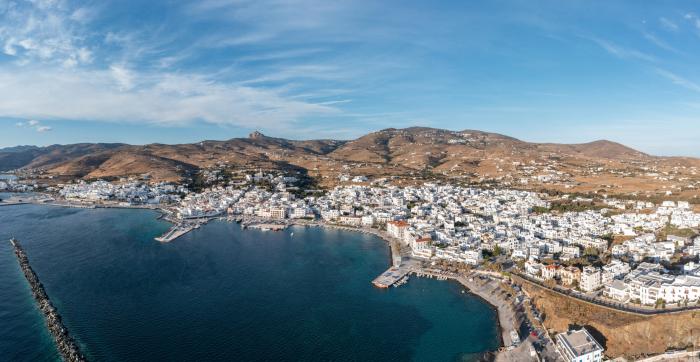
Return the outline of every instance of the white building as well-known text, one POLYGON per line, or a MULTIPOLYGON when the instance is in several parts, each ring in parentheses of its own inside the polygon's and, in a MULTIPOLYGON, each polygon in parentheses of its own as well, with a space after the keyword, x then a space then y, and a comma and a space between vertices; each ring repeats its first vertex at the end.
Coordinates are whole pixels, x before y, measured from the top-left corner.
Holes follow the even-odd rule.
POLYGON ((395 221, 391 222, 387 222, 387 233, 393 237, 397 238, 398 239, 403 239, 405 230, 409 227, 408 223, 404 221, 395 221))
POLYGON ((556 336, 556 340, 557 350, 564 360, 568 362, 601 362, 603 357, 603 349, 599 343, 595 340, 585 328, 577 331, 569 331, 565 333, 561 333, 556 336))
POLYGON ((580 289, 586 292, 590 292, 598 289, 601 285, 601 271, 595 267, 589 266, 585 266, 581 274, 580 289))

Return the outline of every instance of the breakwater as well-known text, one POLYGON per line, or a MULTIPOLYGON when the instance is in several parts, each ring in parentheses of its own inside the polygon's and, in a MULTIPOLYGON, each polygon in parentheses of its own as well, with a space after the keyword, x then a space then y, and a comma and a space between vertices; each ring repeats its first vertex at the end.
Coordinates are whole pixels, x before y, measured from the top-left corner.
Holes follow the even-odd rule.
POLYGON ((31 267, 27 256, 20 243, 14 239, 10 240, 21 268, 31 288, 32 294, 36 301, 39 308, 44 316, 47 327, 53 338, 57 348, 63 360, 70 362, 86 360, 75 341, 69 334, 62 322, 61 316, 52 304, 42 285, 37 276, 31 267))

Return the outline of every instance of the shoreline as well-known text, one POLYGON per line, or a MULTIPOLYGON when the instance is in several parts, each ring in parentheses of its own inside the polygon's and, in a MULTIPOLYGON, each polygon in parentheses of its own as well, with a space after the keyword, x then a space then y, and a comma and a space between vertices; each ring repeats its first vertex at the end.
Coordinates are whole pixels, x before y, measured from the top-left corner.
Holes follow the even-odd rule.
MULTIPOLYGON (((511 303, 506 300, 500 300, 496 298, 490 298, 484 291, 468 281, 467 277, 473 278, 483 276, 489 280, 486 284, 501 282, 495 279, 493 275, 484 272, 472 271, 468 276, 456 275, 446 272, 440 273, 421 267, 411 268, 407 275, 412 274, 421 277, 436 277, 440 281, 451 281, 459 283, 471 294, 487 304, 496 314, 496 323, 501 347, 497 350, 485 352, 484 355, 493 353, 495 360, 501 360, 508 361, 514 359, 509 354, 508 347, 514 344, 506 344, 507 339, 512 341, 511 330, 517 334, 517 327, 512 322, 516 319, 516 315, 512 308, 511 303)), ((390 250, 390 261, 394 261, 397 256, 391 245, 399 241, 380 230, 369 228, 359 228, 342 225, 330 224, 314 220, 305 222, 292 219, 286 219, 281 224, 293 226, 318 227, 373 235, 386 242, 390 250)), ((242 221, 258 222, 264 219, 248 218, 243 217, 242 221)), ((517 341, 518 348, 528 344, 521 341, 517 341)), ((496 285, 494 290, 499 289, 500 285, 496 285)), ((399 252, 398 258, 403 259, 399 252)), ((419 259, 410 259, 416 261, 419 259)))
MULTIPOLYGON (((389 269, 401 265, 404 258, 401 252, 400 241, 390 236, 384 231, 373 228, 356 227, 327 223, 320 220, 286 219, 277 220, 239 215, 235 221, 241 224, 244 229, 253 224, 259 223, 284 225, 284 227, 291 227, 296 226, 325 228, 372 235, 384 241, 389 248, 389 269)), ((508 324, 503 308, 508 302, 504 300, 500 302, 489 298, 468 282, 463 276, 453 275, 439 275, 445 278, 440 281, 448 280, 455 281, 467 289, 469 293, 479 298, 495 311, 497 316, 496 323, 501 347, 497 350, 484 352, 484 356, 493 353, 496 359, 505 352, 507 347, 505 341, 510 339, 510 331, 516 329, 504 327, 508 324)), ((92 204, 83 203, 76 205, 66 202, 54 202, 50 203, 44 202, 27 202, 30 204, 63 207, 74 207, 95 209, 99 208, 142 209, 157 211, 160 215, 156 219, 168 221, 174 227, 182 224, 182 220, 171 219, 172 211, 166 208, 155 206, 140 206, 92 204)), ((417 268, 411 267, 407 274, 414 274, 421 273, 428 277, 428 275, 437 276, 435 272, 418 266, 417 268)), ((212 220, 218 220, 227 221, 226 216, 219 215, 211 217, 204 217, 196 220, 206 223, 212 220)), ((421 260, 407 256, 408 261, 416 262, 421 260)), ((480 273, 473 271, 472 276, 480 273)), ((173 238, 169 243, 177 238, 173 238)))

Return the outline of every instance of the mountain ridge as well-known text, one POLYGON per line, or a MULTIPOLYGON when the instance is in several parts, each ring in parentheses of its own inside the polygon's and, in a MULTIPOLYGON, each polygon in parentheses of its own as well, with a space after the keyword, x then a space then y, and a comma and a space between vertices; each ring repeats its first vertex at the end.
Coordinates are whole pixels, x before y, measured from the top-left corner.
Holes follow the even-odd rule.
POLYGON ((0 150, 0 170, 23 169, 40 169, 42 173, 63 180, 78 178, 86 179, 149 175, 152 180, 180 181, 198 170, 211 168, 288 169, 305 172, 327 185, 333 185, 341 174, 359 174, 375 177, 404 176, 415 179, 429 174, 474 182, 492 181, 506 186, 519 185, 541 185, 548 189, 554 181, 556 187, 587 191, 602 189, 634 189, 634 178, 639 179, 662 172, 676 172, 680 169, 687 169, 688 178, 696 177, 700 158, 653 156, 613 141, 601 140, 575 144, 529 142, 501 134, 468 129, 457 131, 424 127, 382 129, 351 140, 294 140, 272 137, 256 131, 245 137, 180 144, 165 144, 131 145, 119 143, 83 143, 42 147, 23 146, 0 150))

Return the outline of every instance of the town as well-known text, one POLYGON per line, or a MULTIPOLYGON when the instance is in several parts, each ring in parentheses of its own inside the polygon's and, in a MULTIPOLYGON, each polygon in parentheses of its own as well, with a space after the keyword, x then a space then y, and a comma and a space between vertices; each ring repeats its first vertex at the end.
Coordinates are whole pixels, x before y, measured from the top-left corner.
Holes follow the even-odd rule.
MULTIPOLYGON (((397 245, 402 254, 392 263, 398 267, 402 258, 418 262, 437 273, 466 269, 504 275, 514 275, 545 288, 576 298, 609 307, 641 313, 658 313, 700 306, 700 237, 697 233, 700 217, 689 202, 665 201, 657 205, 649 201, 623 200, 603 197, 596 202, 579 195, 549 195, 520 190, 466 187, 428 182, 414 186, 396 186, 386 179, 369 181, 364 177, 344 177, 343 184, 325 192, 300 190, 298 177, 275 171, 251 171, 234 180, 225 181, 218 172, 204 172, 206 186, 195 192, 182 185, 133 179, 122 179, 117 182, 96 181, 65 184, 46 189, 53 197, 70 204, 112 207, 148 207, 162 210, 175 225, 158 241, 169 242, 215 217, 243 222, 244 226, 261 226, 274 230, 295 224, 340 227, 372 232, 397 245)), ((554 339, 560 356, 590 354, 600 361, 602 349, 585 329, 557 335, 554 339), (576 340, 587 341, 585 351, 577 351, 576 340)), ((390 282, 401 285, 406 280, 397 277, 390 282)), ((519 341, 515 334, 512 347, 519 341)))
POLYGON ((408 249, 412 258, 439 263, 458 264, 518 274, 558 289, 567 289, 581 296, 643 308, 686 307, 700 302, 700 238, 695 232, 700 225, 700 213, 696 213, 688 202, 666 201, 657 206, 650 202, 605 199, 606 208, 557 213, 549 212, 552 202, 533 192, 513 190, 469 188, 429 183, 413 187, 397 187, 384 182, 367 185, 364 178, 356 177, 351 182, 364 184, 339 186, 323 194, 297 197, 294 189, 295 177, 273 173, 256 172, 246 175, 245 180, 234 185, 213 185, 200 192, 190 192, 185 187, 162 183, 151 185, 133 180, 118 184, 101 181, 62 185, 56 193, 69 201, 104 202, 114 201, 123 206, 156 205, 171 212, 175 220, 195 220, 215 217, 246 218, 274 222, 315 221, 332 225, 381 230, 408 249), (260 188, 261 180, 272 186, 260 188))

